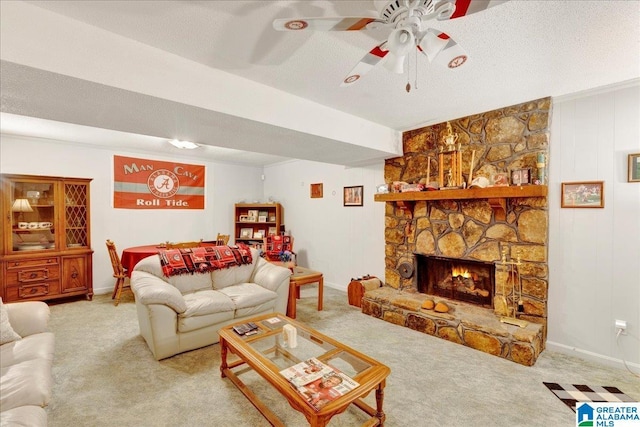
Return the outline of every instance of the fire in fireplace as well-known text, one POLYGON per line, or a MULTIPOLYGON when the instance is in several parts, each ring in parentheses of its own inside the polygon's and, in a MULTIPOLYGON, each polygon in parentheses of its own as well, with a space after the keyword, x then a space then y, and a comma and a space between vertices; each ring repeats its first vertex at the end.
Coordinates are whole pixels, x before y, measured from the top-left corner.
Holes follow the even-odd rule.
POLYGON ((493 308, 493 292, 495 280, 495 267, 493 263, 478 261, 456 259, 419 254, 415 254, 417 263, 417 287, 419 292, 477 305, 488 308, 493 308))

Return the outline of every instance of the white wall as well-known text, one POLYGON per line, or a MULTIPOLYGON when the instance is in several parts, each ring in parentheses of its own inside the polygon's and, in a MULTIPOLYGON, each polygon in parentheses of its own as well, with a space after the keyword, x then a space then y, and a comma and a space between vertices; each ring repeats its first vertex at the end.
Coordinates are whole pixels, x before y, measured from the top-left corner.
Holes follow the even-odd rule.
POLYGON ((340 166, 307 161, 290 161, 265 168, 264 199, 271 197, 284 206, 284 224, 294 238, 294 251, 298 253, 298 264, 323 272, 325 285, 345 290, 351 278, 368 274, 374 275, 384 280, 384 203, 372 201, 376 185, 384 183, 383 164, 367 167, 347 168, 340 166), (364 196, 363 207, 343 207, 343 186, 364 185, 364 196), (323 183, 323 198, 310 199, 310 187, 312 183, 323 183))
POLYGON ((548 348, 551 348, 614 363, 623 357, 640 368, 640 232, 640 183, 627 183, 627 161, 629 153, 640 153, 640 84, 636 81, 630 85, 598 93, 584 94, 554 101, 551 132, 549 199, 550 212, 548 348), (560 208, 561 182, 604 180, 604 209, 578 209, 560 208), (616 345, 614 319, 627 320, 629 336, 621 336, 619 343, 623 352, 616 345))
POLYGON ((93 178, 91 185, 91 236, 94 253, 93 263, 94 293, 112 293, 114 283, 113 274, 105 244, 106 239, 114 240, 119 251, 127 247, 170 241, 207 240, 215 239, 218 233, 233 234, 234 227, 233 214, 233 205, 241 199, 258 199, 262 197, 261 168, 204 162, 188 158, 169 158, 151 153, 117 152, 102 148, 50 140, 4 135, 0 135, 0 172, 8 173, 93 178), (134 210, 113 208, 113 154, 205 165, 206 169, 205 200, 205 210, 134 210))

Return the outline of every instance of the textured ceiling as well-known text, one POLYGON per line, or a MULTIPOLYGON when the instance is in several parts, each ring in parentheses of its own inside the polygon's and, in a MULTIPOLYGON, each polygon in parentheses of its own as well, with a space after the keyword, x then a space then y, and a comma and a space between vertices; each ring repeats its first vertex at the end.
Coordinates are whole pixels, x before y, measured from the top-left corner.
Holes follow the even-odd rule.
MULTIPOLYGON (((403 75, 393 74, 380 65, 351 87, 339 87, 341 81, 366 52, 387 38, 388 30, 338 32, 275 32, 271 26, 274 18, 336 16, 376 16, 372 1, 33 1, 28 3, 214 68, 222 70, 400 131, 406 130, 547 96, 559 96, 633 79, 640 78, 640 1, 529 1, 513 0, 480 13, 447 22, 433 21, 431 27, 446 32, 465 49, 470 59, 464 66, 454 71, 432 65, 423 56, 410 58, 410 72, 403 75), (404 90, 408 80, 414 88, 408 93, 404 90)), ((275 150, 268 155, 283 155, 282 151, 275 150)), ((307 149, 318 151, 312 142, 307 149)))

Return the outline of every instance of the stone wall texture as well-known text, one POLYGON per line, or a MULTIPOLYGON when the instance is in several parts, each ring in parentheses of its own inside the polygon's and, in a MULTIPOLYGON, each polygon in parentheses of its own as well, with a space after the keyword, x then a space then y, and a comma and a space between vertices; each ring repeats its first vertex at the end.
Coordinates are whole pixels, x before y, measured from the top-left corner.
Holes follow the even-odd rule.
MULTIPOLYGON (((492 262, 500 261, 503 250, 514 260, 518 255, 522 261, 519 270, 522 283, 522 296, 524 312, 518 317, 542 325, 543 334, 542 343, 546 334, 548 269, 548 202, 546 197, 507 199, 505 221, 496 220, 488 199, 423 201, 416 202, 413 211, 408 213, 392 202, 386 202, 385 229, 385 285, 402 292, 417 293, 417 277, 402 279, 397 267, 404 262, 415 263, 414 253, 454 258, 492 262)), ((473 177, 482 176, 491 179, 492 174, 499 172, 509 173, 515 169, 529 168, 534 177, 537 173, 536 163, 538 154, 542 153, 548 164, 548 150, 551 107, 551 98, 545 98, 450 121, 463 150, 462 169, 467 176, 473 151, 475 151, 473 177)), ((438 152, 447 123, 442 123, 427 127, 405 132, 403 136, 404 156, 385 161, 385 181, 389 184, 396 180, 410 183, 438 181, 438 152)), ((511 304, 514 293, 508 289, 507 274, 496 269, 496 294, 499 299, 504 295, 511 304)), ((479 338, 476 334, 466 334, 470 342, 462 334, 455 339, 475 348, 479 338)), ((381 313, 387 320, 397 323, 399 316, 381 313)))

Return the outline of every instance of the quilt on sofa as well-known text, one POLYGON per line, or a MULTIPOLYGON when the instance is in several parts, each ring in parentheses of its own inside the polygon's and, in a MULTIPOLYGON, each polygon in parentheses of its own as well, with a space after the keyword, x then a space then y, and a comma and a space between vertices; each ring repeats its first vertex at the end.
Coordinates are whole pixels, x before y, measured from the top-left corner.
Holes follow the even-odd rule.
POLYGON ((244 244, 239 244, 234 246, 213 246, 179 249, 160 250, 158 254, 162 268, 163 274, 167 277, 184 274, 205 273, 220 269, 224 269, 236 266, 244 265, 252 263, 252 257, 251 252, 248 246, 244 244))

